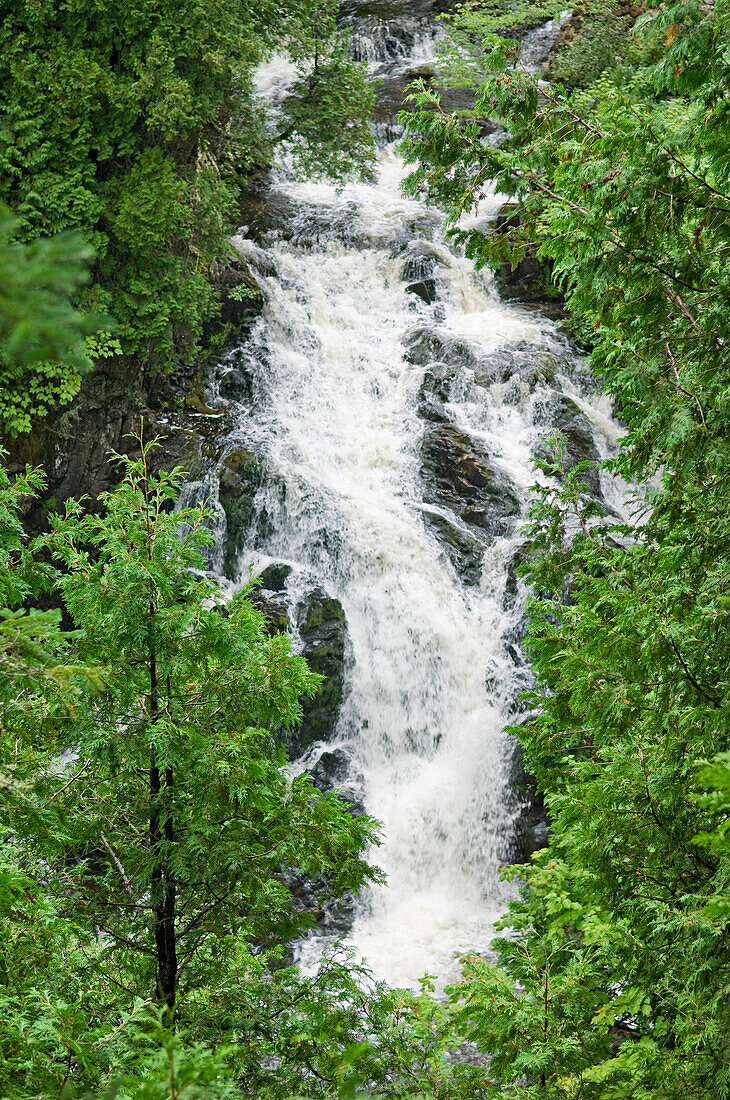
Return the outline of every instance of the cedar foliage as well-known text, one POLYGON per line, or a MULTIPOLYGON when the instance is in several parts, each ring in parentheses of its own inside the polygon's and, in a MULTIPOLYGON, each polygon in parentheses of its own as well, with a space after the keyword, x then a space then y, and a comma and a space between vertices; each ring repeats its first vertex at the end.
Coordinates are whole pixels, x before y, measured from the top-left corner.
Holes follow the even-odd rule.
POLYGON ((475 1094, 491 1097, 712 1098, 729 1096, 728 791, 730 544, 728 423, 730 376, 728 357, 730 200, 728 0, 704 6, 690 1, 664 5, 637 23, 625 48, 611 42, 586 87, 540 86, 519 67, 517 43, 497 35, 475 6, 463 14, 459 77, 477 86, 474 112, 442 113, 436 92, 417 86, 404 147, 416 165, 407 188, 445 205, 455 237, 479 263, 517 262, 532 245, 553 265, 553 277, 592 347, 592 367, 614 400, 627 430, 618 455, 606 468, 635 479, 634 524, 619 524, 590 498, 579 467, 566 473, 558 437, 533 507, 530 630, 536 685, 531 697, 538 717, 517 731, 549 807, 551 842, 521 874, 522 892, 504 921, 512 934, 495 944, 497 963, 472 958, 453 996, 457 1031, 491 1054, 489 1070, 457 1069, 475 1094), (522 224, 493 237, 457 224, 492 186, 521 200, 522 224), (484 116, 496 117, 510 133, 502 146, 492 149, 480 123, 484 116))
POLYGON ((52 520, 52 531, 26 546, 17 514, 24 497, 42 487, 36 474, 0 490, 6 561, 15 566, 0 617, 7 624, 0 680, 0 921, 0 1091, 8 1100, 96 1095, 132 1100, 266 1096, 274 1098, 354 1096, 359 1085, 376 1096, 413 1096, 448 1072, 437 1038, 442 1011, 428 996, 380 987, 343 952, 330 951, 312 976, 301 974, 284 953, 324 908, 379 874, 360 855, 378 837, 372 819, 353 815, 334 793, 320 794, 306 774, 290 775, 278 731, 301 717, 300 698, 319 684, 285 634, 268 635, 263 617, 243 592, 224 605, 214 583, 200 578, 203 548, 210 540, 204 509, 173 510, 180 473, 148 476, 146 445, 139 460, 121 459, 125 474, 97 516, 85 515, 77 502, 52 520), (58 592, 74 629, 61 631, 58 612, 21 612, 16 606, 29 586, 58 592))
MULTIPOLYGON (((300 73, 289 100, 290 118, 282 124, 297 159, 335 178, 371 171, 373 139, 367 123, 373 99, 362 68, 347 58, 343 37, 336 27, 336 0, 300 0, 287 4, 241 0, 137 0, 133 3, 78 0, 0 0, 0 198, 14 213, 13 238, 25 244, 69 230, 79 231, 95 257, 89 284, 77 287, 76 303, 84 312, 109 314, 116 323, 113 342, 89 347, 81 368, 110 355, 123 355, 125 369, 145 377, 196 360, 205 322, 215 315, 218 298, 212 272, 231 257, 227 238, 236 228, 236 203, 248 178, 271 162, 273 147, 254 88, 254 67, 276 49, 291 55, 300 73)), ((31 421, 72 398, 80 387, 79 356, 48 365, 36 360, 7 365, 0 348, 0 380, 8 393, 0 411, 0 430, 14 434, 29 431, 31 421)))

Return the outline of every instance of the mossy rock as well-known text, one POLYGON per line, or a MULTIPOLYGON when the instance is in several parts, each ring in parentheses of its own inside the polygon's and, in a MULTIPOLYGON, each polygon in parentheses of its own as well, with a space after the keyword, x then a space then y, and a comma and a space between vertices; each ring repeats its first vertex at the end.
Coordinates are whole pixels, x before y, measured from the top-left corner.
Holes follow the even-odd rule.
POLYGON ((251 602, 262 614, 265 620, 267 634, 272 635, 289 632, 290 627, 287 609, 286 605, 271 597, 265 595, 260 592, 254 592, 250 597, 251 602))
POLYGON ((423 439, 421 454, 421 473, 425 486, 425 501, 452 510, 468 525, 476 528, 490 539, 506 533, 513 525, 513 518, 520 514, 520 504, 515 492, 502 476, 498 474, 487 455, 464 433, 450 423, 428 428, 423 439))
MULTIPOLYGON (((563 463, 567 472, 582 462, 597 463, 599 458, 590 421, 572 398, 563 394, 553 395, 550 402, 546 405, 541 418, 552 430, 560 432, 564 439, 563 463)), ((580 475, 592 494, 596 497, 600 495, 600 479, 598 469, 595 465, 580 475)), ((551 460, 554 456, 553 450, 545 443, 541 443, 536 450, 536 458, 551 460)))
POLYGON ((427 524, 434 532, 439 542, 463 583, 468 586, 477 586, 481 578, 485 548, 485 543, 463 531, 456 523, 435 512, 424 511, 423 515, 427 524))
POLYGON ((284 590, 286 586, 286 582, 292 571, 291 566, 281 563, 272 563, 264 569, 260 575, 261 583, 261 587, 265 590, 275 592, 280 592, 284 590))
POLYGON ((318 741, 331 741, 334 735, 345 694, 345 679, 349 639, 345 614, 341 603, 318 587, 310 592, 297 610, 298 627, 302 643, 302 653, 311 669, 325 678, 314 698, 302 698, 303 717, 299 727, 288 735, 290 750, 294 759, 302 755, 310 745, 318 741))
POLYGON ((224 571, 228 577, 233 578, 248 534, 256 517, 255 496, 264 481, 264 468, 262 462, 254 453, 244 449, 238 449, 229 453, 224 460, 219 477, 219 499, 225 513, 227 525, 227 534, 224 550, 224 571))

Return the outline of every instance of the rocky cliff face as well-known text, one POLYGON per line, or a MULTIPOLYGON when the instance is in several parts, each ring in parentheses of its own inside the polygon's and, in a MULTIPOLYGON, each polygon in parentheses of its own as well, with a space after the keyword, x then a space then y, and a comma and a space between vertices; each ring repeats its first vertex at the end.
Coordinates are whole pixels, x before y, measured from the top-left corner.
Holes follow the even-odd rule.
POLYGON ((152 457, 156 467, 190 466, 212 449, 207 439, 215 434, 220 411, 208 407, 203 396, 201 378, 207 361, 229 342, 238 341, 263 306, 259 288, 243 261, 234 260, 210 273, 221 294, 221 314, 208 323, 204 336, 206 350, 198 361, 165 377, 148 378, 139 362, 122 356, 100 361, 93 373, 84 379, 80 393, 71 404, 37 422, 31 434, 4 441, 11 472, 23 469, 26 464, 41 467, 47 476, 48 491, 27 516, 28 527, 43 526, 45 508, 59 506, 68 498, 88 497, 91 508, 98 495, 114 485, 118 477, 114 453, 136 456, 140 447, 133 437, 142 431, 146 440, 157 438, 161 444, 152 457))

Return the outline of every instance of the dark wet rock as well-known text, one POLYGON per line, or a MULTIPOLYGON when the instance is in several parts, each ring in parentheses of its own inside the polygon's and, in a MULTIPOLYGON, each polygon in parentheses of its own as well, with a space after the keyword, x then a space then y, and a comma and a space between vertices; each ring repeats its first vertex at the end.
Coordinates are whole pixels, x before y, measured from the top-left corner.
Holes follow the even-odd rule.
POLYGON ((336 207, 328 204, 300 206, 288 237, 298 245, 304 247, 312 247, 332 241, 337 241, 349 247, 362 248, 367 246, 366 231, 359 216, 359 208, 355 201, 347 201, 336 207))
POLYGON ((440 402, 435 398, 429 395, 425 395, 420 401, 418 407, 418 414, 421 419, 433 423, 448 423, 448 415, 440 402))
MULTIPOLYGON (((471 115, 477 98, 474 89, 450 85, 444 86, 437 85, 435 90, 439 93, 441 109, 448 114, 457 114, 462 111, 471 115)), ((483 118, 479 120, 482 137, 496 130, 497 124, 492 119, 483 118)))
POLYGON ((289 632, 289 618, 286 604, 256 590, 249 598, 263 615, 266 622, 266 628, 269 635, 289 632))
POLYGON ((350 775, 351 761, 349 754, 343 749, 322 752, 309 771, 315 785, 321 790, 326 791, 345 784, 348 780, 350 775))
POLYGON ((398 21, 406 25, 410 24, 415 25, 421 22, 432 24, 433 16, 443 10, 440 0, 341 0, 339 7, 342 25, 350 27, 360 20, 372 18, 388 21, 398 21))
MULTIPOLYGON (((272 236, 293 242, 305 248, 336 240, 353 247, 366 247, 367 241, 358 214, 358 206, 354 201, 344 202, 338 206, 327 204, 296 202, 281 190, 267 185, 260 185, 248 192, 239 205, 239 215, 245 228, 246 236, 260 243, 264 249, 272 236)), ((257 261, 263 275, 273 274, 262 255, 257 261)))
MULTIPOLYGON (((409 99, 411 85, 420 81, 431 91, 438 95, 442 110, 448 114, 473 113, 476 97, 475 89, 440 83, 437 71, 429 63, 420 67, 393 73, 387 73, 380 88, 376 89, 376 121, 381 122, 387 119, 396 120, 399 111, 413 111, 416 105, 409 99)), ((490 134, 498 128, 497 123, 490 119, 480 119, 482 136, 490 134)), ((425 104, 421 109, 436 111, 435 105, 425 104)))
POLYGON ((450 423, 426 428, 421 453, 421 472, 425 487, 425 501, 451 510, 470 526, 476 528, 490 539, 505 533, 513 526, 513 518, 520 513, 519 502, 513 489, 495 469, 490 458, 464 433, 450 423))
MULTIPOLYGON (((564 441, 563 462, 566 471, 570 471, 579 463, 586 461, 596 463, 599 457, 590 422, 572 398, 562 394, 553 394, 542 410, 541 421, 550 429, 561 433, 564 441)), ((580 476, 595 496, 600 495, 600 481, 598 469, 594 466, 580 476)), ((537 449, 535 457, 550 461, 556 456, 549 444, 542 442, 537 449)))
POLYGON ((405 357, 406 361, 414 365, 425 365, 439 360, 445 349, 444 343, 440 336, 434 331, 426 328, 420 328, 406 335, 404 342, 406 347, 405 357))
POLYGON ((428 278, 408 284, 405 289, 407 293, 413 294, 428 304, 432 304, 437 299, 436 282, 433 278, 428 278))
POLYGON ((542 302, 554 298, 548 282, 548 277, 544 263, 533 254, 529 254, 513 268, 507 263, 502 264, 496 276, 496 281, 501 297, 506 300, 516 300, 524 302, 542 302))
POLYGON ((465 585, 470 586, 477 585, 480 581, 485 550, 485 543, 467 532, 456 522, 436 512, 424 511, 424 519, 434 532, 439 542, 465 585))
POLYGON ((399 139, 403 133, 403 126, 398 117, 400 112, 409 109, 410 105, 407 101, 408 87, 420 74, 412 71, 383 73, 375 87, 374 122, 377 136, 381 141, 388 142, 399 139))
MULTIPOLYGON (((511 793, 517 804, 518 811, 515 823, 514 856, 516 862, 527 862, 534 853, 547 845, 549 837, 549 824, 547 811, 535 777, 525 767, 524 754, 521 744, 515 740, 511 758, 509 784, 511 793)), ((533 715, 526 715, 523 720, 527 720, 533 715)))
MULTIPOLYGON (((416 105, 410 98, 412 84, 421 81, 430 89, 439 95, 442 108, 446 113, 473 112, 476 97, 472 89, 441 85, 433 67, 425 65, 418 68, 393 70, 378 75, 379 81, 375 89, 374 121, 378 138, 382 141, 392 141, 402 136, 404 127, 399 118, 399 113, 413 111, 416 105)), ((483 119, 480 123, 483 137, 495 133, 499 128, 493 120, 483 119)), ((425 110, 437 110, 427 104, 425 110)))
POLYGON ((337 724, 345 691, 345 675, 349 641, 345 613, 340 602, 319 588, 314 588, 297 611, 299 633, 302 641, 302 652, 311 670, 325 677, 313 699, 302 699, 303 719, 299 726, 287 736, 291 754, 295 760, 315 742, 331 740, 337 724))
POLYGON ((430 396, 443 403, 449 400, 451 395, 451 388, 458 374, 458 368, 443 362, 435 362, 425 370, 419 391, 422 398, 430 396))
POLYGON ((291 566, 283 563, 272 563, 264 569, 260 575, 262 589, 274 592, 280 592, 284 590, 288 579, 292 572, 291 566))
POLYGON ((441 259, 435 247, 428 242, 416 241, 411 244, 406 251, 401 277, 405 283, 431 278, 441 259))
POLYGON ((248 236, 255 240, 262 240, 269 232, 283 230, 293 222, 297 212, 297 203, 282 191, 271 188, 266 182, 262 182, 245 191, 239 203, 239 216, 248 236))
POLYGON ((81 391, 70 405, 58 407, 34 425, 33 432, 2 441, 8 450, 6 465, 10 475, 22 474, 27 465, 43 468, 47 481, 46 492, 29 503, 23 520, 27 532, 47 529, 49 508, 60 511, 68 498, 88 498, 87 509, 96 510, 99 495, 117 485, 124 471, 116 457, 117 453, 137 460, 141 453, 137 438, 142 426, 145 441, 157 439, 159 445, 152 450, 150 466, 153 473, 179 465, 189 469, 198 461, 207 437, 218 425, 219 417, 184 406, 189 390, 200 387, 196 367, 186 368, 152 382, 142 377, 138 362, 128 357, 120 356, 98 361, 92 374, 84 378, 81 391))
MULTIPOLYGON (((534 248, 530 247, 525 256, 513 269, 507 260, 501 266, 495 276, 496 282, 502 299, 538 303, 562 301, 560 294, 551 285, 551 263, 539 259, 536 254, 534 248)), ((519 204, 507 203, 502 208, 496 220, 495 233, 506 233, 520 226, 519 204)))
MULTIPOLYGON (((301 643, 301 652, 311 670, 325 678, 313 698, 302 697, 303 718, 298 726, 282 733, 291 759, 297 760, 318 743, 332 741, 345 695, 346 669, 350 645, 345 613, 341 603, 318 586, 312 586, 296 604, 286 594, 288 580, 293 568, 283 562, 269 564, 260 574, 261 586, 251 597, 252 601, 263 613, 270 633, 285 632, 298 633, 301 643)), ((352 778, 349 758, 343 750, 321 751, 309 770, 322 790, 345 786, 345 781, 352 778)))
POLYGON ((327 893, 321 906, 320 915, 317 920, 318 927, 327 935, 341 938, 349 934, 352 929, 357 910, 357 898, 352 892, 348 891, 339 898, 333 898, 327 893))
POLYGON ((232 258, 225 263, 216 263, 211 270, 211 282, 218 292, 220 302, 219 311, 203 327, 203 341, 219 354, 238 341, 244 333, 261 313, 264 303, 262 291, 246 262, 240 258, 232 258))
POLYGON ((474 364, 474 355, 468 345, 439 334, 436 330, 426 327, 420 327, 407 334, 404 341, 406 349, 404 357, 406 361, 414 365, 427 365, 433 363, 440 363, 455 366, 469 366, 474 364))
MULTIPOLYGON (((540 384, 553 385, 558 371, 569 373, 572 364, 538 346, 522 341, 512 346, 501 347, 477 358, 472 349, 455 341, 444 341, 435 330, 424 328, 411 335, 411 344, 405 357, 420 364, 427 362, 419 392, 419 415, 426 420, 443 421, 449 418, 444 406, 450 401, 464 396, 464 389, 474 385, 483 387, 515 380, 521 384, 515 391, 515 400, 524 395, 524 385, 532 392, 540 384)), ((503 394, 501 399, 509 403, 510 392, 503 394)))
POLYGON ((239 331, 257 317, 263 307, 263 298, 261 290, 253 274, 243 259, 235 258, 224 265, 218 264, 211 273, 211 280, 221 296, 220 318, 216 320, 218 324, 229 325, 239 331))
POLYGON ((452 386, 459 373, 458 368, 444 363, 438 362, 430 365, 424 373, 419 392, 418 414, 422 419, 439 423, 447 422, 448 416, 445 409, 445 403, 450 399, 452 386))
POLYGON ((501 347, 480 358, 474 369, 474 382, 478 385, 487 385, 497 382, 504 382, 516 378, 524 382, 532 389, 541 382, 552 385, 560 365, 558 358, 545 350, 543 346, 537 346, 526 341, 521 341, 514 345, 501 347))
POLYGON ((250 377, 235 368, 231 368, 222 375, 219 385, 218 390, 219 395, 226 401, 238 401, 248 398, 251 384, 250 377))
POLYGON ((507 566, 504 599, 504 606, 507 611, 514 606, 518 595, 520 582, 519 570, 529 559, 529 544, 525 541, 514 552, 507 566))
POLYGON ((254 398, 254 386, 250 363, 240 349, 233 349, 216 368, 214 375, 216 382, 217 394, 223 401, 252 406, 254 398))
POLYGON ((260 458, 250 451, 243 449, 236 449, 228 454, 219 475, 219 500, 225 513, 227 525, 227 534, 224 549, 224 569, 227 576, 234 577, 246 537, 252 527, 256 515, 255 498, 257 492, 264 482, 264 468, 260 458))
POLYGON ((308 769, 315 786, 324 793, 334 789, 339 798, 353 816, 362 816, 366 811, 360 793, 364 785, 364 778, 358 770, 353 773, 353 761, 349 752, 344 748, 322 751, 317 758, 308 769))

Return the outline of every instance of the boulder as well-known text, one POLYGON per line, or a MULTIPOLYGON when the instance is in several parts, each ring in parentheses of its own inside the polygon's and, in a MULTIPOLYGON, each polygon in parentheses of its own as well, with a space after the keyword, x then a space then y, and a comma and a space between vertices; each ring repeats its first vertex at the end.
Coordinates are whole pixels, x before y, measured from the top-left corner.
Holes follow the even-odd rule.
POLYGON ((431 364, 424 372, 419 391, 418 415, 423 419, 435 422, 445 422, 448 418, 444 405, 450 400, 452 386, 459 373, 459 369, 446 363, 437 362, 431 364))
POLYGON ((359 771, 353 772, 353 761, 349 752, 343 748, 322 751, 308 769, 315 786, 324 793, 334 789, 338 797, 353 816, 361 816, 366 812, 361 794, 364 784, 364 778, 359 771))
POLYGON ((509 784, 511 796, 517 805, 517 814, 514 827, 513 858, 515 862, 527 862, 535 852, 547 845, 549 837, 549 819, 542 795, 538 788, 537 781, 525 766, 523 749, 519 741, 514 740, 510 766, 509 784))
POLYGON ((526 341, 521 341, 513 345, 501 347, 480 358, 474 370, 474 382, 479 385, 489 385, 495 382, 503 382, 516 379, 526 383, 531 390, 541 382, 552 384, 559 365, 557 357, 540 346, 536 346, 526 341))
POLYGON ((269 635, 288 632, 289 628, 288 610, 286 604, 257 590, 250 597, 251 601, 263 615, 266 622, 266 628, 269 635))
POLYGON ((438 540, 464 584, 468 586, 477 585, 480 581, 485 548, 485 543, 467 532, 454 521, 448 519, 440 513, 424 510, 424 519, 434 532, 438 540))
POLYGON ((241 347, 233 348, 215 368, 214 381, 217 396, 226 401, 251 407, 254 403, 254 389, 253 372, 249 354, 241 347))
MULTIPOLYGON (((540 418, 544 424, 554 431, 559 431, 564 439, 563 461, 567 471, 572 470, 578 463, 586 461, 597 463, 599 458, 590 421, 573 399, 564 394, 554 394, 544 407, 540 418)), ((598 468, 595 466, 582 474, 582 479, 594 496, 600 496, 600 481, 598 468)), ((538 447, 535 453, 535 457, 549 460, 554 457, 553 449, 543 442, 538 447)))
POLYGON ((436 300, 437 296, 435 279, 427 278, 409 284, 405 287, 406 292, 417 296, 427 304, 431 304, 436 300))
POLYGON ((258 490, 264 482, 264 469, 261 461, 253 452, 243 449, 235 449, 227 455, 219 474, 219 500, 225 513, 227 526, 223 565, 226 576, 234 578, 238 561, 244 545, 244 541, 253 524, 256 515, 255 498, 258 490))
MULTIPOLYGON (((312 586, 296 603, 287 589, 287 583, 293 567, 281 562, 273 562, 260 573, 261 586, 250 599, 265 615, 270 633, 289 632, 299 635, 302 653, 312 671, 325 677, 314 698, 302 698, 303 718, 297 727, 282 734, 292 759, 298 759, 317 742, 328 743, 333 739, 345 693, 346 666, 350 646, 345 613, 341 603, 318 586, 312 586)), ((317 784, 325 789, 343 785, 348 773, 347 757, 343 750, 321 751, 311 770, 317 784)))
POLYGON ((450 265, 449 255, 444 256, 444 250, 425 240, 410 241, 404 252, 404 259, 401 274, 402 282, 411 283, 426 279, 433 278, 437 271, 447 269, 450 265))
POLYGON ((407 334, 404 341, 406 350, 403 358, 412 365, 423 366, 438 362, 455 368, 461 366, 474 366, 475 360, 473 352, 465 343, 443 336, 434 329, 426 326, 420 326, 407 334))
POLYGON ((335 731, 345 693, 345 678, 349 641, 345 613, 340 602, 320 588, 313 588, 296 610, 297 625, 302 644, 302 652, 311 670, 325 677, 314 698, 302 698, 303 717, 299 726, 286 735, 292 759, 298 759, 315 741, 331 741, 335 731))
MULTIPOLYGON (((495 280, 501 296, 504 300, 517 300, 530 303, 562 302, 561 296, 554 288, 551 281, 552 263, 539 259, 533 246, 529 246, 522 260, 513 268, 509 261, 503 262, 495 275, 495 280)), ((507 203, 501 209, 495 222, 495 232, 505 234, 518 229, 521 223, 519 204, 507 203)))
POLYGON ((465 523, 490 539, 506 533, 513 526, 513 518, 520 514, 520 505, 514 490, 494 468, 489 457, 464 433, 450 423, 427 428, 424 436, 421 453, 421 473, 425 486, 425 501, 451 510, 465 523))
POLYGON ((291 566, 283 563, 272 563, 263 570, 260 575, 261 585, 262 589, 271 592, 283 592, 286 586, 286 582, 292 572, 291 566))

